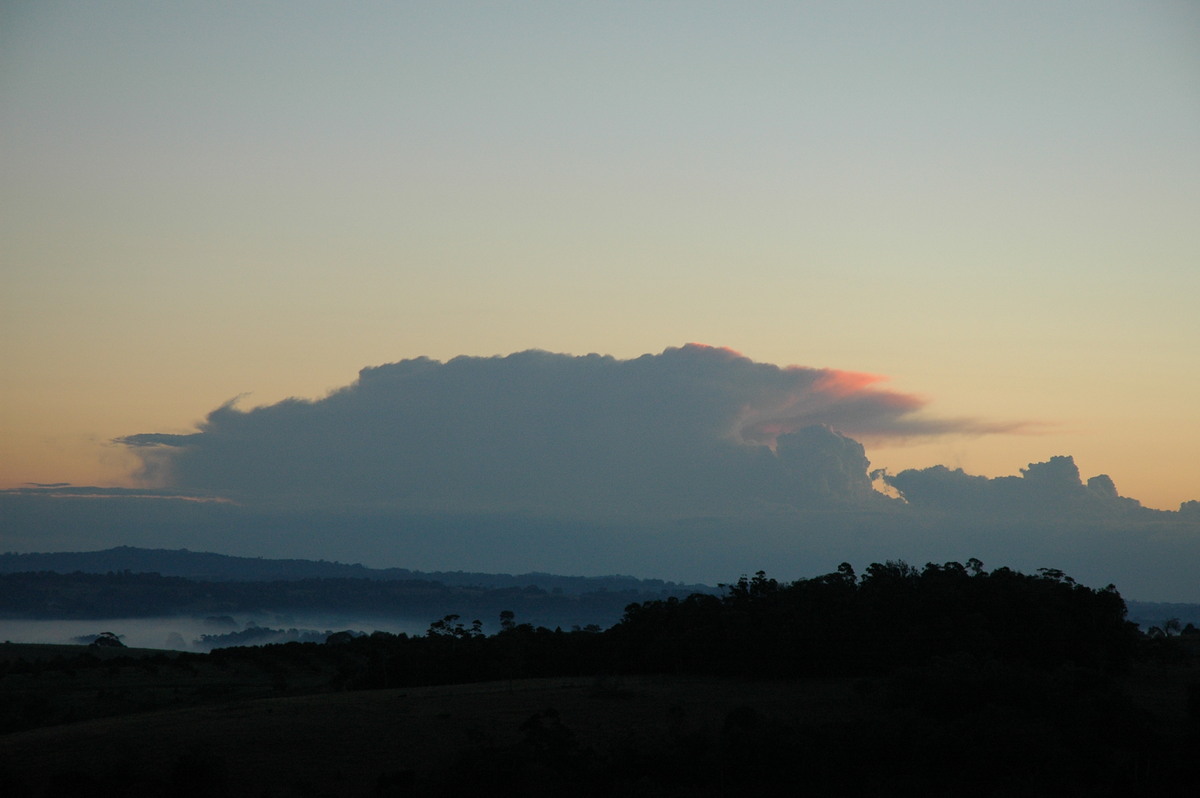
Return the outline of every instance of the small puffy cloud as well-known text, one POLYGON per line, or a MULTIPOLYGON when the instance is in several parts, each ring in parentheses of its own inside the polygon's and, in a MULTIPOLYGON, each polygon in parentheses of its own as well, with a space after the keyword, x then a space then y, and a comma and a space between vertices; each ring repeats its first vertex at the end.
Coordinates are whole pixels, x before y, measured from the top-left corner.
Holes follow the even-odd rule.
POLYGON ((1118 499, 1119 495, 1112 479, 1106 474, 1102 474, 1091 477, 1087 480, 1087 487, 1089 491, 1098 497, 1104 499, 1118 499))
POLYGON ((1109 515, 1141 510, 1140 503, 1132 499, 1120 497, 1112 480, 1106 475, 1096 475, 1083 483, 1077 466, 1071 456, 1055 456, 1044 462, 1032 463, 1021 470, 1021 476, 991 478, 969 475, 960 469, 952 470, 940 465, 922 469, 909 469, 894 475, 882 474, 883 480, 897 491, 913 507, 955 512, 1014 517, 1057 517, 1072 513, 1096 513, 1109 515))
POLYGON ((758 363, 730 350, 691 344, 626 361, 596 354, 577 357, 534 350, 501 357, 458 357, 444 363, 422 357, 361 370, 358 381, 319 400, 293 399, 245 411, 230 402, 211 412, 194 435, 143 433, 118 439, 141 457, 146 484, 177 489, 209 491, 251 502, 376 505, 428 510, 541 511, 556 513, 705 513, 761 501, 779 503, 879 498, 871 492, 862 446, 845 436, 875 440, 957 432, 977 433, 1011 428, 970 420, 933 419, 922 415, 923 399, 879 387, 880 377, 844 371, 758 363))

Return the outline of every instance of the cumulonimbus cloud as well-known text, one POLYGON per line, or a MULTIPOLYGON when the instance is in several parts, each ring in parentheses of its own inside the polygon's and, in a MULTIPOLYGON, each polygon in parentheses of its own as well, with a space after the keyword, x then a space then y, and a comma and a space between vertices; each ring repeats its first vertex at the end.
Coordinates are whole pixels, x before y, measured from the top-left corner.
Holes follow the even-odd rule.
MULTIPOLYGON (((759 363, 728 349, 692 344, 626 360, 600 355, 573 356, 532 350, 501 357, 460 357, 444 362, 421 357, 363 369, 354 383, 317 400, 293 399, 245 411, 230 402, 210 413, 195 434, 143 433, 117 439, 140 456, 147 485, 237 495, 241 500, 372 503, 424 509, 497 510, 626 509, 632 511, 689 507, 702 511, 730 501, 786 501, 813 491, 794 491, 800 473, 813 482, 813 466, 789 470, 788 463, 808 462, 796 447, 818 446, 854 460, 830 468, 859 472, 861 451, 797 432, 821 425, 848 437, 875 440, 944 434, 1008 431, 1013 425, 928 418, 922 398, 880 387, 881 377, 840 370, 759 363), (786 458, 777 450, 785 440, 792 451, 786 458)), ((843 476, 826 483, 845 484, 843 476)))
POLYGON ((177 546, 261 556, 340 558, 421 568, 599 573, 630 572, 705 582, 764 567, 799 577, 849 561, 862 565, 889 558, 920 562, 972 558, 1019 568, 1058 567, 1091 584, 1114 582, 1143 598, 1194 596, 1200 502, 1170 513, 1141 507, 1101 474, 1085 480, 1067 455, 1028 465, 1017 477, 978 477, 940 466, 873 475, 864 444, 943 434, 977 434, 1021 429, 1018 425, 933 417, 922 398, 887 388, 877 376, 837 370, 764 364, 725 349, 689 345, 631 359, 528 351, 500 357, 417 358, 361 370, 357 381, 318 400, 292 399, 248 410, 231 401, 217 408, 189 435, 147 433, 119 439, 144 463, 142 490, 47 485, 0 493, 6 546, 27 551, 106 545, 177 546), (872 475, 899 495, 893 499, 875 491, 872 475))

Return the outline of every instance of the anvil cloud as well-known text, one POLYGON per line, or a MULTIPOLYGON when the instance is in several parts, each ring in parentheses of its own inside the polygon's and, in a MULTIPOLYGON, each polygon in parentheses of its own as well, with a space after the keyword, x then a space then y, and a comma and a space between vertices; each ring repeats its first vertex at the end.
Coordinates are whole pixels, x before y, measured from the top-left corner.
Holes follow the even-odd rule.
POLYGON ((142 456, 144 481, 153 486, 220 493, 248 503, 369 504, 424 510, 549 512, 576 515, 639 513, 693 515, 763 502, 861 501, 873 499, 861 445, 845 446, 841 436, 866 439, 1003 431, 1013 427, 966 419, 950 420, 925 417, 921 398, 877 387, 880 377, 844 371, 757 363, 730 350, 691 344, 625 361, 600 355, 572 356, 532 350, 501 357, 457 357, 445 363, 419 357, 361 370, 358 381, 319 400, 292 400, 244 411, 231 402, 211 412, 194 435, 136 434, 118 440, 142 456))

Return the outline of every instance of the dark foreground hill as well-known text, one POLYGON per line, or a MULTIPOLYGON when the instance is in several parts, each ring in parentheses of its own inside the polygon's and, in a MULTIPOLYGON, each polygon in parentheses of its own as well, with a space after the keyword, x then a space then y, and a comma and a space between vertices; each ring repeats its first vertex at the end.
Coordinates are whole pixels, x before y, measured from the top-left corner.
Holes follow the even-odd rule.
POLYGON ((674 785, 659 794, 719 794, 745 781, 743 756, 705 765, 706 754, 723 738, 740 737, 752 743, 755 723, 776 724, 788 717, 803 717, 815 725, 861 716, 863 702, 849 681, 825 680, 779 683, 701 679, 629 678, 618 679, 546 679, 251 700, 92 721, 0 737, 0 771, 10 795, 148 795, 351 796, 426 794, 456 795, 557 794, 638 794, 665 774, 674 785), (731 719, 746 728, 728 728, 731 719))
POLYGON ((911 679, 814 678, 767 680, 663 675, 553 678, 212 701, 190 707, 143 711, 0 736, 0 778, 8 796, 124 795, 129 796, 537 796, 722 796, 756 789, 822 795, 961 795, 965 783, 972 795, 1191 796, 1186 780, 1195 743, 1195 718, 1187 715, 1187 689, 1198 673, 1179 666, 1141 665, 1120 680, 1121 692, 1089 688, 1039 710, 1040 695, 1007 703, 951 685, 955 706, 925 708, 931 685, 916 693, 911 679))
POLYGON ((902 563, 873 564, 860 578, 847 566, 824 576, 782 585, 760 573, 715 595, 634 603, 609 631, 553 631, 505 619, 495 636, 449 617, 422 635, 335 636, 326 643, 226 649, 206 654, 26 652, 19 646, 0 646, 0 780, 8 794, 40 796, 81 794, 251 796, 429 795, 712 796, 772 790, 823 795, 962 795, 1166 796, 1194 794, 1188 785, 1200 736, 1200 676, 1183 635, 1149 638, 1126 620, 1124 603, 1115 589, 1092 590, 1051 569, 1032 576, 971 562, 914 569, 902 563))

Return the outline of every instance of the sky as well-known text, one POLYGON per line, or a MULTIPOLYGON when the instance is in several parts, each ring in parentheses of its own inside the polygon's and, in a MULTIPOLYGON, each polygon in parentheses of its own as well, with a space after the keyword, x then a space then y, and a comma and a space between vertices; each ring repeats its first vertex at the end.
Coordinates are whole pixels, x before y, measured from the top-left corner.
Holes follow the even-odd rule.
MULTIPOLYGON (((1031 465, 1070 455, 1084 478, 1107 473, 1121 495, 1168 512, 1197 497, 1200 379, 1200 7, 1190 2, 1016 2, 988 3, 289 3, 3 2, 0 14, 0 489, 42 484, 206 491, 233 483, 243 457, 218 478, 214 447, 146 446, 144 435, 190 435, 293 397, 316 403, 360 385, 360 370, 416 361, 477 363, 523 351, 663 364, 693 341, 715 347, 697 374, 717 363, 761 366, 757 374, 839 374, 832 384, 880 393, 905 410, 864 430, 813 417, 863 446, 871 467, 894 475, 942 466, 981 478, 1017 477, 1031 465)), ((702 403, 724 425, 739 417, 731 405, 702 403)))

